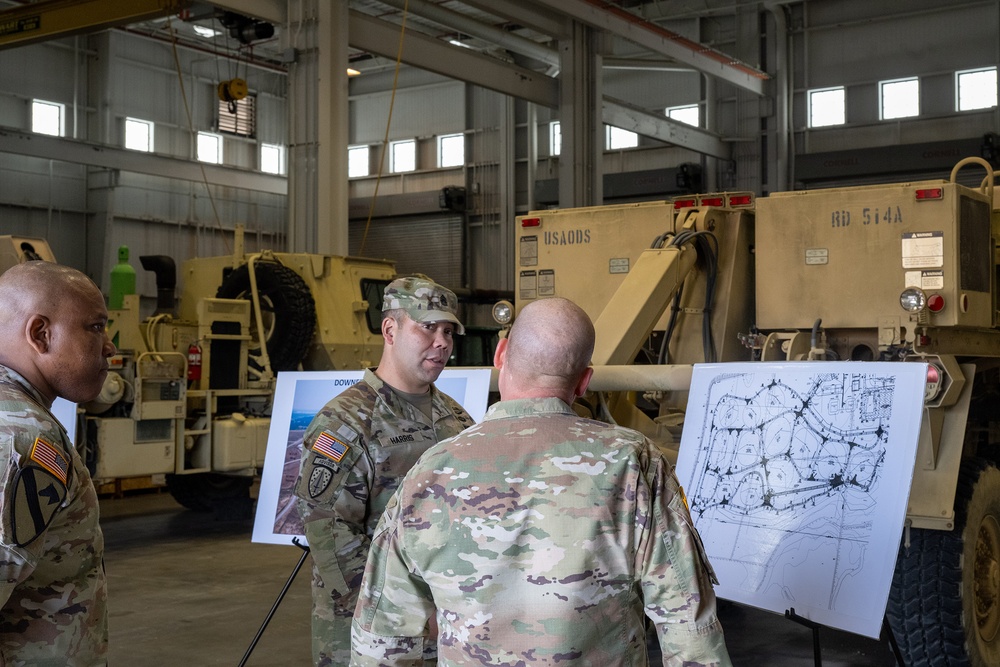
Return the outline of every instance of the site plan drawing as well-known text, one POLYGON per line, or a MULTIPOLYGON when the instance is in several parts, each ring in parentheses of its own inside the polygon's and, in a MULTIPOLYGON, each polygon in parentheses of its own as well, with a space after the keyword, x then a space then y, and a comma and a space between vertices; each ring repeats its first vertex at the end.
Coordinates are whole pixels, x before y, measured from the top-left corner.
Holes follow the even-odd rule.
POLYGON ((720 582, 715 591, 720 597, 781 613, 793 608, 796 614, 820 624, 878 638, 903 528, 920 427, 927 367, 924 363, 878 362, 794 362, 695 365, 676 472, 685 490, 693 518, 720 582))

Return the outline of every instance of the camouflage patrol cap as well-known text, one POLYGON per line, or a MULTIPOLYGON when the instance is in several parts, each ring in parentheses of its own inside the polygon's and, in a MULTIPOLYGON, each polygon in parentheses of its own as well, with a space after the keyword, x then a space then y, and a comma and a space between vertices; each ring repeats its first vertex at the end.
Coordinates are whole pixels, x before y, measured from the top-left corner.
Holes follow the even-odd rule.
POLYGON ((407 277, 394 280, 384 289, 383 312, 396 309, 403 309, 415 322, 425 322, 448 321, 455 324, 457 334, 464 334, 464 327, 457 317, 458 300, 455 294, 450 290, 428 279, 417 277, 407 277))

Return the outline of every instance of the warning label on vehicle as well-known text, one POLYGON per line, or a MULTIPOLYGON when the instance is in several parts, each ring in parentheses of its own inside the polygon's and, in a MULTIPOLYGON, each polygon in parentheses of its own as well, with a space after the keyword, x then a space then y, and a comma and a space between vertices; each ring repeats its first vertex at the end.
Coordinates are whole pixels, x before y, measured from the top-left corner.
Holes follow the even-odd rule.
POLYGON ((519 266, 536 266, 538 262, 538 237, 534 235, 521 237, 519 245, 519 266))
POLYGON ((942 268, 944 264, 943 232, 939 231, 933 232, 919 232, 903 233, 902 238, 902 268, 942 268))
POLYGON ((555 296, 555 271, 551 269, 547 270, 540 270, 538 273, 538 296, 555 296))
POLYGON ((521 271, 519 281, 519 293, 521 299, 533 299, 537 298, 537 272, 533 270, 529 271, 521 271))

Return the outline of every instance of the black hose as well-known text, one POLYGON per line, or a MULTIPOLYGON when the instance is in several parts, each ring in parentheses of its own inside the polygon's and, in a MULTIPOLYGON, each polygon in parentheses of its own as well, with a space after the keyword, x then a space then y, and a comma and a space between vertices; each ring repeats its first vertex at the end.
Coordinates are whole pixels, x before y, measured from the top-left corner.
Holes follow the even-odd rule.
POLYGON ((817 348, 818 339, 818 335, 820 330, 822 320, 821 318, 817 318, 814 323, 811 332, 811 349, 817 348))

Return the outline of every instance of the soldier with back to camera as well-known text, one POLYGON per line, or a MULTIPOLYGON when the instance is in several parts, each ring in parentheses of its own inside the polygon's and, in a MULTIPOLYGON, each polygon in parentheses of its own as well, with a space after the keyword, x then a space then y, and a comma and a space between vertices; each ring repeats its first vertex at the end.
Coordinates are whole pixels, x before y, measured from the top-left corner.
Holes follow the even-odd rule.
POLYGON ((90 476, 64 429, 49 410, 57 396, 80 404, 98 396, 108 371, 108 358, 117 352, 105 333, 108 317, 102 293, 87 276, 71 268, 41 261, 32 261, 15 266, 0 275, 0 427, 0 461, 4 467, 0 483, 0 645, 0 664, 34 666, 49 665, 89 667, 107 664, 108 637, 106 580, 102 561, 105 542, 98 521, 98 499, 90 476))
POLYGON ((375 532, 353 626, 352 666, 419 665, 426 642, 436 640, 441 667, 477 664, 517 667, 563 665, 647 666, 644 616, 656 627, 664 667, 730 666, 712 586, 713 574, 669 463, 649 440, 636 431, 579 417, 569 406, 587 390, 595 331, 585 312, 567 299, 547 298, 527 304, 494 354, 501 401, 491 406, 482 423, 430 449, 405 477, 375 532), (423 628, 436 617, 438 637, 426 638, 423 628))
MULTIPOLYGON (((313 658, 318 667, 346 665, 350 658, 350 626, 373 531, 388 501, 404 474, 428 447, 474 424, 462 407, 433 386, 453 351, 453 335, 465 333, 457 315, 457 299, 451 291, 431 281, 416 276, 394 280, 384 290, 382 329, 384 348, 378 368, 365 370, 363 380, 334 398, 315 416, 304 436, 301 469, 295 490, 313 560, 313 658)), ((430 644, 424 657, 432 661, 436 651, 430 644)))

